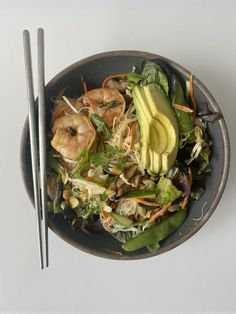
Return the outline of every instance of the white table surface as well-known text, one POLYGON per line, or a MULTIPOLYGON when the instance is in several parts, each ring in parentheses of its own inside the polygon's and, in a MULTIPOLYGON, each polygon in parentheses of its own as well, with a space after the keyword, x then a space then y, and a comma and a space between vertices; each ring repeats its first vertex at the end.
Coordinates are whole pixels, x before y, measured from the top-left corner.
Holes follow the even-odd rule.
MULTIPOLYGON (((0 308, 1 312, 34 313, 116 313, 236 313, 236 170, 235 162, 236 102, 236 1, 194 1, 190 0, 176 1, 131 1, 117 0, 83 1, 77 0, 55 1, 0 0, 0 101, 1 105, 0 142, 0 190, 1 200, 0 233, 0 308), (22 30, 29 29, 35 36, 37 27, 43 27, 46 31, 46 82, 63 68, 82 58, 99 52, 120 49, 132 49, 155 52, 176 61, 192 71, 206 84, 221 106, 231 135, 232 161, 230 175, 224 195, 214 214, 207 223, 196 235, 179 247, 161 256, 145 260, 122 262, 107 260, 88 255, 72 247, 60 239, 50 231, 50 268, 44 271, 39 270, 35 217, 22 182, 19 161, 20 138, 23 125, 27 112, 22 44, 22 30)), ((34 36, 32 53, 36 54, 34 36)))

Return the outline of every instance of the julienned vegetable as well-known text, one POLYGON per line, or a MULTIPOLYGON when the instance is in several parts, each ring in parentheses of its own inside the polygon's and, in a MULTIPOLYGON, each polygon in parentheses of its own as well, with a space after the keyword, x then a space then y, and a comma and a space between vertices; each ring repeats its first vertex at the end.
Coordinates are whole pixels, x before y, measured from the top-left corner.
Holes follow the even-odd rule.
POLYGON ((92 232, 105 231, 122 243, 123 253, 146 247, 150 251, 157 250, 165 238, 177 229, 185 220, 189 203, 197 197, 194 191, 203 189, 197 178, 203 179, 210 171, 209 161, 211 150, 206 121, 213 119, 206 105, 198 114, 193 96, 192 80, 190 81, 189 100, 179 79, 162 60, 151 61, 145 60, 140 69, 135 69, 127 74, 123 73, 105 78, 101 88, 87 90, 87 83, 83 80, 84 93, 78 98, 71 98, 60 93, 56 98, 52 114, 52 125, 48 155, 48 193, 54 214, 62 215, 75 231, 78 228, 92 232))

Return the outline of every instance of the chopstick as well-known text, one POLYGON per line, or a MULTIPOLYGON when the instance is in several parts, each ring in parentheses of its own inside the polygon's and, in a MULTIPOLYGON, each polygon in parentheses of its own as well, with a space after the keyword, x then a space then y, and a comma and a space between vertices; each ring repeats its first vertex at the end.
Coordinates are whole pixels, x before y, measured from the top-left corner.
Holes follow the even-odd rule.
POLYGON ((30 140, 31 152, 32 168, 33 180, 34 202, 36 213, 38 238, 40 265, 41 269, 48 267, 48 233, 47 210, 46 176, 46 150, 45 105, 45 94, 44 71, 44 33, 42 29, 38 29, 37 37, 38 84, 38 125, 39 147, 39 152, 37 142, 36 117, 35 118, 36 111, 34 97, 32 67, 30 43, 30 34, 28 30, 23 30, 23 40, 25 64, 26 83, 28 106, 29 104, 29 122, 30 140))
POLYGON ((47 214, 47 196, 46 183, 47 185, 46 178, 46 137, 45 114, 45 91, 44 70, 45 66, 44 65, 44 33, 43 29, 39 28, 37 34, 37 48, 38 68, 37 66, 38 72, 38 106, 39 112, 38 110, 39 116, 39 157, 40 171, 41 193, 42 211, 44 236, 45 254, 45 267, 48 267, 48 230, 47 225, 48 227, 47 214))

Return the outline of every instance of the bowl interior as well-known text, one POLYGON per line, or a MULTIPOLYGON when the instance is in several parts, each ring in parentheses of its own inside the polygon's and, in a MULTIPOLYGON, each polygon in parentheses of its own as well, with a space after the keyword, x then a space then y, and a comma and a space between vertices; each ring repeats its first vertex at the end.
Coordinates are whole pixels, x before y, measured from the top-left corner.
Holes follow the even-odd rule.
MULTIPOLYGON (((95 255, 115 259, 131 259, 144 258, 163 253, 175 247, 183 242, 193 235, 205 223, 212 213, 217 205, 222 194, 227 178, 229 162, 229 144, 226 126, 223 118, 215 123, 208 123, 208 130, 213 142, 213 150, 211 160, 212 173, 207 178, 205 182, 205 192, 198 202, 192 204, 186 220, 178 230, 162 242, 161 248, 154 253, 150 253, 145 249, 130 253, 123 251, 119 242, 111 236, 105 236, 101 234, 96 234, 88 235, 81 231, 73 231, 67 223, 62 217, 49 215, 49 227, 63 239, 78 248, 95 255)), ((62 71, 47 84, 46 89, 46 111, 47 127, 49 130, 51 111, 53 104, 52 98, 56 96, 62 89, 66 88, 65 95, 71 97, 80 96, 83 92, 80 76, 83 75, 87 83, 89 89, 100 87, 103 80, 106 76, 116 73, 122 73, 129 72, 133 66, 139 67, 144 58, 151 59, 156 58, 160 58, 166 61, 179 76, 183 79, 189 78, 190 73, 179 65, 163 57, 149 53, 133 51, 119 51, 99 54, 82 60, 76 63, 62 71)), ((33 203, 33 197, 30 147, 28 121, 26 120, 25 126, 22 134, 21 151, 21 157, 22 173, 25 185, 29 196, 33 203)), ((197 103, 207 101, 211 110, 219 113, 220 110, 216 102, 209 92, 199 80, 194 78, 194 92, 197 103)))

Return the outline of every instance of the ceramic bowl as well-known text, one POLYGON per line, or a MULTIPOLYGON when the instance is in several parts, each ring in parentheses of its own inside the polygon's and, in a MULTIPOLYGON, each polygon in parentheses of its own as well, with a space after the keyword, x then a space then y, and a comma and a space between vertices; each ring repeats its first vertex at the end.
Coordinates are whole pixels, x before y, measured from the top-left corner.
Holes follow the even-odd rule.
MULTIPOLYGON (((229 141, 227 129, 224 117, 213 123, 208 123, 208 130, 213 142, 213 149, 210 162, 212 169, 212 173, 205 179, 205 191, 200 199, 195 203, 193 203, 189 209, 187 218, 178 230, 162 242, 160 249, 155 252, 149 252, 145 249, 140 250, 130 253, 125 252, 121 248, 121 244, 113 237, 100 234, 96 234, 88 235, 80 231, 73 231, 67 222, 60 216, 49 215, 49 227, 61 238, 78 249, 94 255, 106 258, 124 260, 129 260, 146 258, 164 253, 176 247, 184 242, 196 233, 207 221, 214 211, 223 193, 227 179, 229 168, 229 141)), ((143 59, 152 59, 159 58, 164 60, 175 71, 184 79, 189 79, 190 72, 180 65, 168 59, 155 54, 136 51, 113 51, 94 55, 79 61, 64 69, 49 82, 46 87, 46 101, 47 125, 49 128, 51 111, 53 103, 52 98, 60 92, 63 88, 67 87, 66 91, 66 95, 73 97, 79 95, 83 92, 80 79, 82 73, 90 89, 100 87, 103 80, 106 76, 116 73, 128 72, 134 66, 140 66, 143 59)), ((28 120, 27 119, 22 133, 21 150, 21 163, 23 179, 27 192, 33 203, 33 197, 31 163, 28 120)), ((213 112, 221 112, 219 107, 216 101, 206 87, 194 76, 194 93, 197 104, 206 101, 213 112)))

